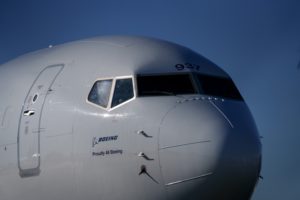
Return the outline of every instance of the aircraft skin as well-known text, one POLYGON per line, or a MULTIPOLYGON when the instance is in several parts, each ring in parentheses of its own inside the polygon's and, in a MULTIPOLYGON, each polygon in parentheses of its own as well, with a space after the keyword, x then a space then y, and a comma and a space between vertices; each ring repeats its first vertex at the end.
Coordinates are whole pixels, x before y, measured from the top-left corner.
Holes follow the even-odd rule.
MULTIPOLYGON (((61 45, 27 54, 0 66, 0 200, 7 200, 130 200, 217 199, 250 199, 259 176, 261 163, 261 145, 255 123, 243 98, 236 99, 213 95, 202 94, 194 77, 217 77, 230 80, 229 76, 220 68, 200 55, 189 49, 173 43, 144 37, 122 36, 108 36, 82 40, 61 45), (171 77, 191 77, 194 93, 174 94, 165 91, 154 91, 154 95, 140 95, 138 91, 144 86, 139 81, 145 81, 159 75, 174 75, 171 77), (107 95, 99 96, 101 88, 107 88, 107 95), (119 95, 129 96, 125 101, 119 95), (121 90, 127 85, 128 91, 121 90)), ((185 89, 179 80, 169 87, 185 89)), ((150 80, 149 88, 157 82, 150 80)), ((219 87, 213 84, 208 87, 219 87)))

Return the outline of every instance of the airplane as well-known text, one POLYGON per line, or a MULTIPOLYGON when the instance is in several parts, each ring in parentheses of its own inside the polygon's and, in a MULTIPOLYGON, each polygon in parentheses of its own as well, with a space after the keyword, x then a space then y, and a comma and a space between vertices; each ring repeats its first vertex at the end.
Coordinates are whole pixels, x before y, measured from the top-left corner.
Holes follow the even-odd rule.
POLYGON ((0 200, 169 200, 186 199, 227 200, 241 200, 250 199, 260 175, 262 152, 262 146, 254 120, 249 109, 230 76, 218 66, 189 48, 164 40, 141 36, 101 36, 67 43, 25 54, 0 66, 0 200))

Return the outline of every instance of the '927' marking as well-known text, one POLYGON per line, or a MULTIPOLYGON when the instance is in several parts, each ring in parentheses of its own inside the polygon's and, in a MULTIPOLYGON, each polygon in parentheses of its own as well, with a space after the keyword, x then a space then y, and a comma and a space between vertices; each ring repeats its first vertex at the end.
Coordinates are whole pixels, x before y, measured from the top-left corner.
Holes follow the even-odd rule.
POLYGON ((200 65, 189 63, 186 63, 182 64, 176 64, 175 67, 178 71, 188 70, 192 70, 199 71, 201 67, 200 65))

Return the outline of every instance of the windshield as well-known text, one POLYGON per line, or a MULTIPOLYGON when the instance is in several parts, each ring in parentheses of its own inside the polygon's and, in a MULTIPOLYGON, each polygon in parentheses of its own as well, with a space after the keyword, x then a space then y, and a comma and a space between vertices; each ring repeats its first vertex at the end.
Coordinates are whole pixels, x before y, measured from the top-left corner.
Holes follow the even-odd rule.
POLYGON ((176 74, 174 75, 141 75, 137 76, 138 91, 138 95, 141 96, 163 96, 172 95, 189 94, 193 94, 197 93, 193 84, 190 74, 176 74))
POLYGON ((229 98, 239 100, 243 100, 238 90, 233 82, 230 78, 226 78, 208 75, 200 74, 196 75, 200 92, 206 95, 222 97, 223 98, 229 98))
POLYGON ((224 98, 228 98, 238 100, 244 100, 233 82, 230 78, 221 77, 209 75, 195 73, 193 74, 171 74, 163 75, 165 74, 153 75, 138 75, 137 80, 138 96, 163 96, 191 94, 202 94, 210 96, 214 96, 224 98))

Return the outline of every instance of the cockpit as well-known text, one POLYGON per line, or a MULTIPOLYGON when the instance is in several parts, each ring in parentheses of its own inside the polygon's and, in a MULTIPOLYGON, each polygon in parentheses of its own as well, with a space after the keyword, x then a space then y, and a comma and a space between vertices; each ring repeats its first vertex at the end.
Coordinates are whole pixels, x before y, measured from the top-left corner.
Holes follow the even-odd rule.
POLYGON ((174 74, 155 74, 149 75, 139 74, 135 76, 128 76, 109 78, 97 79, 94 84, 88 96, 87 101, 103 109, 110 110, 122 105, 132 100, 137 97, 169 96, 186 95, 197 95, 197 94, 221 98, 242 101, 243 99, 232 80, 229 78, 210 75, 197 73, 176 73, 174 74))
POLYGON ((135 98, 136 94, 135 93, 134 85, 133 76, 128 76, 126 77, 120 77, 112 78, 98 79, 94 84, 88 96, 88 102, 89 102, 103 109, 104 109, 108 110, 124 104, 135 98))
POLYGON ((137 76, 138 96, 153 96, 176 95, 180 95, 199 94, 218 97, 223 98, 228 98, 238 100, 242 100, 241 96, 231 79, 209 75, 202 74, 196 73, 191 73, 187 74, 177 74, 155 75, 141 75, 137 76))

